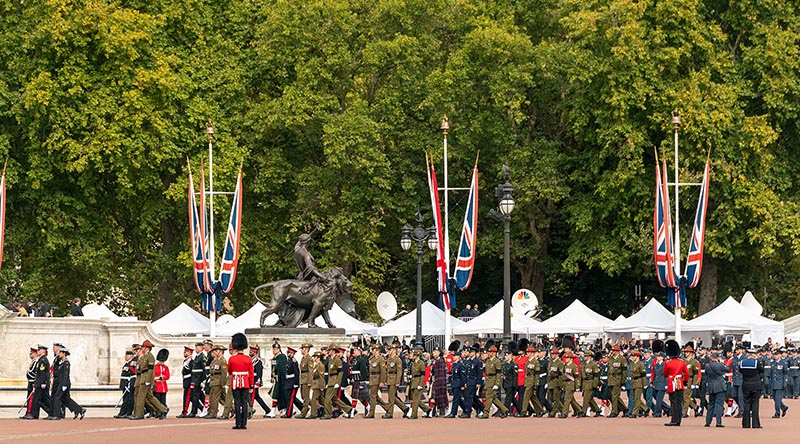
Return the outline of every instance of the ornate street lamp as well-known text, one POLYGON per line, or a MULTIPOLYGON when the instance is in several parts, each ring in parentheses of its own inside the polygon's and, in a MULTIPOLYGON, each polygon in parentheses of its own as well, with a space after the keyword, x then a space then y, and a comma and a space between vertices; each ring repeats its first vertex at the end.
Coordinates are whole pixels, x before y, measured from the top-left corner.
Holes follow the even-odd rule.
POLYGON ((513 187, 510 183, 510 168, 503 164, 502 171, 504 183, 497 186, 495 190, 495 196, 498 201, 499 214, 495 209, 490 209, 489 216, 498 221, 503 221, 504 225, 504 299, 503 341, 507 342, 511 340, 511 323, 510 308, 511 304, 510 281, 510 226, 511 214, 515 207, 515 202, 513 198, 513 187))
POLYGON ((427 229, 423 226, 424 219, 418 210, 416 217, 417 227, 413 228, 407 224, 402 228, 401 235, 401 246, 404 251, 408 251, 412 245, 412 241, 416 242, 418 259, 417 266, 417 299, 416 322, 416 342, 419 346, 423 344, 422 333, 422 257, 424 251, 423 246, 427 243, 429 250, 435 250, 438 246, 438 242, 434 226, 427 229))

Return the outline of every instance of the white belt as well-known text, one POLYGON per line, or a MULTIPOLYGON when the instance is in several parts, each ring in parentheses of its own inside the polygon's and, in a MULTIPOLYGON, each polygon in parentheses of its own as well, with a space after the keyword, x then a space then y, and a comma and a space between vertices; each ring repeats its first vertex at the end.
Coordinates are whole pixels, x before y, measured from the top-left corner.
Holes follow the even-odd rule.
POLYGON ((191 378, 192 375, 190 374, 186 374, 188 375, 183 375, 183 379, 186 379, 191 378))
POLYGON ((357 370, 356 371, 352 371, 349 373, 354 374, 360 374, 361 372, 357 370))
POLYGON ((540 373, 539 376, 541 377, 545 377, 546 375, 546 373, 540 373))
POLYGON ((231 374, 236 375, 248 375, 249 373, 250 372, 243 371, 237 372, 235 371, 231 374))
POLYGON ((195 372, 202 372, 205 370, 201 369, 194 369, 192 370, 193 374, 195 372))
POLYGON ((600 379, 603 380, 607 380, 608 378, 608 376, 600 376, 600 379))
POLYGON ((291 378, 295 377, 295 374, 287 374, 286 376, 287 378, 291 378))

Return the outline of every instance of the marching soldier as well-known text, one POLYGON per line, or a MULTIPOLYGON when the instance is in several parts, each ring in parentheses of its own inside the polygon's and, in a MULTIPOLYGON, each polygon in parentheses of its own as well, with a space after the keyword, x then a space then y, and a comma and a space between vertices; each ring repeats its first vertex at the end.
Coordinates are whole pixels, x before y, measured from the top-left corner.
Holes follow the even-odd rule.
POLYGON ((323 393, 326 384, 325 379, 325 367, 322 361, 323 353, 317 350, 312 357, 312 363, 310 367, 310 377, 311 381, 310 388, 311 392, 309 406, 310 404, 310 415, 305 419, 314 419, 321 418, 319 413, 320 401, 323 397, 323 393))
POLYGON ((608 362, 608 385, 611 397, 611 406, 612 410, 608 417, 613 418, 618 416, 620 412, 624 412, 628 409, 620 397, 621 391, 621 387, 625 384, 628 364, 627 359, 621 355, 621 347, 615 344, 612 349, 608 362))
POLYGON ((255 412, 255 403, 257 402, 265 412, 264 418, 270 417, 268 415, 271 411, 271 409, 262 398, 259 393, 259 388, 263 386, 263 362, 260 357, 260 348, 257 346, 249 346, 249 355, 253 364, 254 372, 254 388, 251 394, 250 405, 251 409, 248 416, 248 419, 252 417, 255 412))
POLYGON ((296 350, 291 347, 287 347, 286 386, 285 388, 287 401, 287 408, 286 412, 283 416, 283 418, 291 418, 292 416, 294 405, 298 405, 298 407, 302 412, 303 405, 296 398, 297 391, 300 386, 300 368, 294 357, 296 350))
MULTIPOLYGON (((271 360, 272 378, 272 389, 271 396, 273 400, 272 405, 273 409, 277 409, 279 415, 283 415, 288 403, 286 389, 287 385, 286 378, 287 359, 281 350, 280 344, 276 342, 272 346, 272 350, 273 356, 271 360)), ((267 417, 276 417, 275 411, 270 411, 267 417)))
MULTIPOLYGON (((50 377, 51 381, 62 361, 60 350, 64 347, 63 344, 57 342, 53 344, 53 361, 50 370, 50 377)), ((53 413, 52 411, 49 416, 61 417, 62 419, 65 415, 65 408, 62 402, 60 411, 53 413)), ((55 398, 57 394, 56 391, 56 385, 52 383, 51 388, 50 399, 51 407, 52 409, 52 402, 55 398)))
POLYGON ((455 418, 458 412, 459 405, 463 411, 466 411, 463 395, 466 388, 467 379, 465 366, 461 361, 461 356, 458 352, 458 341, 455 341, 456 345, 451 357, 451 374, 450 384, 453 393, 452 406, 449 414, 444 417, 447 418, 455 418))
POLYGON ((425 389, 425 385, 424 381, 425 375, 425 363, 421 360, 422 350, 418 349, 415 349, 412 354, 414 359, 411 365, 411 379, 409 388, 411 392, 412 406, 412 411, 410 419, 417 419, 418 410, 420 407, 427 416, 431 412, 431 408, 421 401, 422 394, 425 389))
POLYGON ((210 397, 210 393, 211 389, 210 384, 210 366, 213 359, 212 350, 214 346, 212 339, 205 339, 203 342, 203 354, 204 356, 203 361, 204 365, 203 370, 203 377, 204 393, 203 406, 207 413, 210 397))
POLYGON ((159 402, 153 394, 152 387, 154 380, 155 359, 151 353, 152 343, 146 340, 141 345, 141 355, 136 364, 136 370, 137 378, 135 383, 134 404, 134 410, 133 415, 128 419, 137 420, 144 419, 145 404, 160 419, 165 419, 168 408, 159 402))
POLYGON ((663 375, 665 352, 658 352, 654 361, 653 360, 650 382, 654 391, 654 398, 655 404, 653 412, 653 417, 661 418, 664 413, 670 414, 671 409, 664 402, 664 396, 667 390, 667 378, 663 375))
POLYGON ((364 417, 369 419, 374 418, 378 404, 383 408, 384 412, 388 412, 389 408, 387 404, 382 398, 380 394, 380 389, 386 380, 387 376, 386 361, 380 353, 380 345, 376 343, 370 346, 371 355, 368 361, 369 375, 369 409, 367 413, 364 417))
POLYGON ((193 362, 192 355, 193 348, 184 345, 184 359, 182 367, 182 384, 183 388, 182 409, 181 414, 176 417, 180 418, 184 418, 188 417, 191 400, 192 388, 191 390, 193 362))
POLYGON ((51 413, 50 406, 51 400, 49 395, 50 381, 50 374, 49 363, 47 357, 48 347, 39 344, 36 351, 37 357, 34 366, 34 378, 33 382, 32 393, 29 398, 26 415, 21 418, 26 419, 39 419, 40 409, 45 411, 50 417, 51 413))
POLYGON ((357 411, 356 407, 359 400, 365 408, 365 415, 368 410, 369 393, 368 388, 369 372, 368 359, 363 353, 360 345, 356 344, 353 348, 349 363, 349 373, 352 389, 351 393, 353 410, 352 416, 356 415, 357 411))
POLYGON ((684 390, 683 411, 683 416, 684 418, 688 417, 688 410, 690 409, 695 412, 695 416, 699 416, 698 405, 695 400, 695 391, 699 389, 699 385, 701 381, 700 364, 695 358, 694 350, 691 344, 687 344, 684 350, 685 361, 690 374, 686 389, 684 390))
POLYGON ((518 391, 518 383, 519 375, 517 363, 514 359, 516 345, 512 342, 509 346, 509 352, 504 355, 501 369, 502 377, 502 384, 504 395, 504 405, 510 414, 513 405, 516 410, 516 416, 519 416, 522 409, 521 404, 522 396, 516 400, 516 395, 518 391))
POLYGON ((30 346, 29 352, 29 356, 30 360, 28 369, 26 372, 27 388, 27 394, 25 404, 27 409, 26 414, 19 419, 31 419, 26 416, 30 416, 31 400, 32 394, 34 390, 35 385, 34 385, 36 374, 36 365, 38 361, 38 353, 36 348, 30 346))
POLYGON ((120 379, 119 388, 123 391, 122 400, 122 404, 118 413, 118 414, 113 417, 119 419, 127 418, 133 414, 134 398, 134 384, 136 379, 134 355, 133 351, 126 351, 125 356, 125 361, 122 367, 120 379))
POLYGON ((532 401, 534 409, 536 418, 544 415, 544 409, 537 395, 541 370, 539 360, 535 358, 536 350, 534 347, 529 345, 525 351, 528 357, 528 359, 525 365, 524 392, 522 403, 522 407, 521 416, 526 417, 530 415, 529 410, 532 401))
POLYGON ((60 362, 53 375, 53 384, 55 388, 51 408, 51 415, 46 418, 48 420, 59 420, 65 418, 62 416, 53 416, 62 411, 62 405, 74 413, 74 419, 80 417, 81 421, 84 417, 86 412, 86 408, 83 408, 72 399, 69 392, 71 386, 70 377, 70 363, 68 357, 70 353, 66 347, 62 346, 59 352, 60 362))
POLYGON ((402 361, 397 355, 400 345, 394 343, 389 350, 389 354, 386 360, 386 383, 388 394, 388 409, 382 417, 384 419, 389 419, 393 417, 394 406, 396 405, 400 408, 404 415, 409 411, 405 405, 397 396, 398 386, 400 385, 402 377, 402 361))
POLYGON ((780 418, 786 415, 788 408, 783 402, 783 398, 786 376, 788 372, 788 367, 786 364, 785 353, 785 349, 778 349, 774 354, 774 358, 771 364, 771 382, 772 396, 774 403, 775 412, 772 418, 780 418))
POLYGON ((631 375, 631 379, 632 397, 634 404, 632 411, 629 417, 634 418, 639 416, 643 416, 646 410, 643 399, 643 391, 645 384, 646 370, 642 361, 641 363, 641 354, 638 350, 633 352, 631 359, 630 371, 631 375))
POLYGON ((200 418, 209 419, 216 419, 220 402, 224 402, 224 390, 227 371, 227 363, 223 357, 224 346, 220 345, 216 345, 212 347, 211 354, 212 359, 209 365, 209 387, 210 393, 208 411, 206 415, 200 418))
POLYGON ((325 395, 325 416, 321 419, 332 419, 333 409, 334 405, 338 406, 347 413, 346 418, 349 418, 352 407, 344 402, 339 397, 339 391, 341 390, 343 374, 342 371, 343 363, 341 357, 336 355, 340 350, 336 344, 331 344, 328 349, 329 357, 327 366, 328 380, 325 395))
MULTIPOLYGON (((312 376, 312 367, 313 359, 309 352, 313 345, 309 343, 302 343, 300 350, 302 355, 299 365, 299 375, 300 391, 303 402, 303 406, 300 412, 295 418, 298 419, 305 419, 309 412, 310 407, 312 376)), ((312 416, 316 415, 316 412, 312 412, 312 416)))
POLYGON ((501 383, 502 362, 497 357, 497 347, 493 345, 488 350, 489 356, 484 365, 486 375, 484 383, 486 394, 485 404, 482 419, 488 419, 492 405, 494 405, 498 408, 499 418, 504 418, 508 415, 508 410, 498 398, 497 395, 499 391, 501 383))
MULTIPOLYGON (((233 392, 231 386, 231 377, 228 371, 221 376, 224 381, 223 393, 224 395, 224 407, 222 415, 217 419, 224 420, 230 419, 233 414, 234 405, 233 400, 233 392)), ((230 343, 228 347, 229 356, 233 356, 233 347, 230 343)), ((222 359, 225 360, 224 353, 224 349, 221 355, 222 359)))
POLYGON ((474 408, 480 417, 485 406, 480 402, 479 395, 479 390, 483 381, 482 375, 484 367, 482 362, 476 355, 480 348, 476 343, 468 351, 468 358, 465 363, 467 374, 467 387, 465 391, 465 399, 466 411, 459 417, 469 418, 474 408))
POLYGON ((198 413, 202 411, 204 407, 204 391, 203 384, 205 380, 206 356, 204 352, 204 345, 202 341, 195 344, 195 354, 192 360, 192 365, 190 383, 190 394, 191 410, 187 417, 192 418, 196 417, 198 413))
POLYGON ((154 395, 162 404, 166 406, 166 395, 168 391, 168 387, 167 382, 170 377, 169 368, 165 363, 169 355, 169 351, 166 349, 160 349, 156 358, 156 364, 154 370, 154 395))
POLYGON ((559 349, 553 348, 550 353, 552 358, 548 361, 547 370, 547 397, 552 405, 549 416, 552 418, 556 416, 556 412, 562 411, 563 407, 560 399, 561 395, 561 376, 564 371, 564 363, 559 357, 559 349))
POLYGON ((594 412, 596 417, 601 415, 600 409, 594 399, 593 392, 600 386, 599 381, 600 369, 598 365, 594 360, 594 352, 588 350, 584 352, 584 361, 581 370, 581 388, 583 401, 581 410, 578 414, 578 417, 583 417, 587 415, 587 410, 591 407, 592 412, 594 412))

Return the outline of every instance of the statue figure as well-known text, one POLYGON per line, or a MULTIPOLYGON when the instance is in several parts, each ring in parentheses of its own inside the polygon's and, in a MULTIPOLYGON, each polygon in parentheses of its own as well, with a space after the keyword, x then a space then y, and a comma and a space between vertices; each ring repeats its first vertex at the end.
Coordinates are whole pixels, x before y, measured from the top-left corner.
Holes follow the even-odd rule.
POLYGON ((349 295, 353 285, 340 268, 336 267, 327 269, 321 272, 316 268, 313 258, 307 248, 310 242, 310 235, 303 233, 299 238, 294 248, 294 257, 300 271, 296 279, 288 279, 266 283, 254 288, 254 295, 257 300, 266 306, 261 315, 260 323, 261 327, 268 327, 265 323, 265 319, 274 312, 278 315, 279 321, 271 326, 293 328, 306 321, 309 328, 316 328, 315 319, 321 315, 329 328, 335 328, 329 316, 328 312, 339 297, 349 295), (272 302, 263 302, 256 293, 265 288, 272 288, 272 302))

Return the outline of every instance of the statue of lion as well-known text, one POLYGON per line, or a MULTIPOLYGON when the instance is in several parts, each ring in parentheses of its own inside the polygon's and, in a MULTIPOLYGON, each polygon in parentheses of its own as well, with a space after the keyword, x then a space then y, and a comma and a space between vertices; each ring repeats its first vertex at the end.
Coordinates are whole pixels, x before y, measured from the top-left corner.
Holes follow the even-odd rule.
POLYGON ((309 328, 319 328, 315 323, 315 319, 321 314, 329 328, 336 328, 330 319, 328 312, 339 297, 345 295, 349 295, 352 288, 352 284, 339 267, 325 269, 322 275, 327 279, 327 283, 317 279, 309 281, 294 279, 288 279, 266 283, 254 288, 254 295, 257 300, 266 306, 261 315, 260 325, 266 328, 265 320, 270 314, 277 313, 280 320, 273 327, 296 327, 303 322, 307 322, 309 328), (265 288, 272 288, 272 300, 268 303, 263 301, 257 296, 258 291, 265 288))

